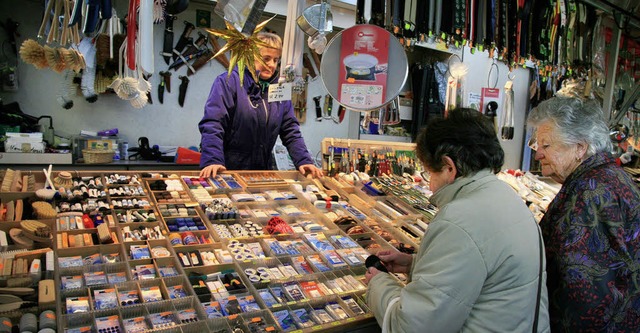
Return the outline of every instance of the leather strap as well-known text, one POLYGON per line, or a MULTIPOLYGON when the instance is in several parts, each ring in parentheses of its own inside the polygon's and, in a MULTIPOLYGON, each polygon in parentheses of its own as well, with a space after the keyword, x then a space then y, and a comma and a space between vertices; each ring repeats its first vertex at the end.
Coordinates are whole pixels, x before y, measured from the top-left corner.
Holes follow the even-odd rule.
POLYGON ((539 264, 538 285, 537 296, 536 301, 533 326, 532 332, 537 333, 538 324, 538 320, 540 308, 541 296, 542 277, 543 265, 543 240, 539 226, 536 225, 538 231, 539 239, 539 264))

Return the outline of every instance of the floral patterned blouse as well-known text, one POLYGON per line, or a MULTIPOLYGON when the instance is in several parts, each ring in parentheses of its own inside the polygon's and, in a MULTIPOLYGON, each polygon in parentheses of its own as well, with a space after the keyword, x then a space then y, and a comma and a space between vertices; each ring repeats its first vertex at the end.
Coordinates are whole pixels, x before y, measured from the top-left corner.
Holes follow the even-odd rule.
POLYGON ((599 153, 585 160, 566 180, 558 194, 549 206, 547 212, 540 222, 546 249, 551 332, 640 332, 640 190, 627 173, 615 164, 614 160, 609 153, 599 153))

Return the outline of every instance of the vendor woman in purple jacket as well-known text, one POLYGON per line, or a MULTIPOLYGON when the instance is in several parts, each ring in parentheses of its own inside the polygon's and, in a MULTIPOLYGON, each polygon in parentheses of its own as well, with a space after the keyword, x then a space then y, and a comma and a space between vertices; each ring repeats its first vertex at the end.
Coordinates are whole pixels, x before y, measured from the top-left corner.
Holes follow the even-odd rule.
POLYGON ((323 175, 322 170, 315 166, 302 137, 298 121, 295 116, 291 101, 267 102, 268 85, 278 80, 277 68, 281 54, 282 42, 279 36, 272 33, 260 32, 258 38, 274 48, 260 48, 260 54, 267 66, 263 66, 258 60, 254 63, 259 75, 259 82, 255 82, 248 70, 244 76, 244 86, 240 85, 237 66, 228 78, 226 72, 216 78, 205 106, 204 115, 199 124, 201 135, 201 146, 200 177, 212 177, 225 170, 269 170, 272 165, 272 150, 279 135, 300 173, 319 177, 323 175))

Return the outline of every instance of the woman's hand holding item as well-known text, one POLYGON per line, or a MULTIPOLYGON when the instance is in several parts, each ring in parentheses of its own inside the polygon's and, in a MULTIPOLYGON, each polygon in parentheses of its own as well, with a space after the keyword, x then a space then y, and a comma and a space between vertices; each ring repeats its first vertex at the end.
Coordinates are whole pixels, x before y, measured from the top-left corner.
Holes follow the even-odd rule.
POLYGON ((366 272, 365 275, 364 282, 368 285, 371 279, 378 274, 382 272, 374 267, 369 267, 366 272))
POLYGON ((409 254, 403 253, 396 250, 385 250, 377 252, 377 255, 384 264, 387 269, 392 273, 410 273, 411 267, 413 260, 413 256, 409 254))
POLYGON ((323 176, 323 171, 312 164, 304 164, 306 165, 301 165, 298 169, 301 174, 306 175, 310 175, 314 177, 315 178, 319 178, 323 176))
POLYGON ((199 176, 201 178, 205 178, 214 177, 219 173, 217 172, 222 172, 227 170, 225 166, 217 164, 212 164, 214 165, 209 165, 202 169, 199 176))

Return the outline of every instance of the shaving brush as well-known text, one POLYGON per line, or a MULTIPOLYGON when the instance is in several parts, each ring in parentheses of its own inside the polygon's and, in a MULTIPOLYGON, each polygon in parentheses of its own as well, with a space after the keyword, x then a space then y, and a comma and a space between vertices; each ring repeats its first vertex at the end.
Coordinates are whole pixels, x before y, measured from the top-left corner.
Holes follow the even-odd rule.
POLYGON ((48 67, 48 62, 45 56, 45 52, 43 46, 42 46, 34 40, 30 39, 26 39, 22 44, 20 48, 19 52, 21 59, 27 63, 31 64, 38 69, 42 69, 48 67))

